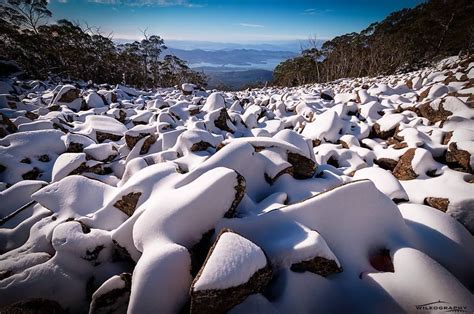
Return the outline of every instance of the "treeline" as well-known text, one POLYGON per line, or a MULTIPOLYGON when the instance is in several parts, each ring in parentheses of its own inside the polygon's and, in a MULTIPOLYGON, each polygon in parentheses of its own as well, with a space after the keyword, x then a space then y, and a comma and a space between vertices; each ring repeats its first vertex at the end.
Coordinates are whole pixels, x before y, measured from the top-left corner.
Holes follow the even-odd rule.
MULTIPOLYGON (((174 86, 185 82, 189 82, 205 86, 206 80, 204 74, 193 71, 187 66, 185 61, 171 55, 161 56, 166 47, 163 40, 160 36, 144 34, 144 40, 120 45, 116 45, 110 36, 103 35, 97 29, 81 26, 66 20, 60 20, 53 24, 46 23, 52 14, 47 7, 47 0, 6 0, 0 3, 0 60, 7 61, 14 61, 29 76, 36 79, 56 78, 61 79, 92 81, 96 83, 108 83, 112 84, 121 83, 142 88, 174 86)), ((0 74, 6 71, 9 66, 8 62, 3 62, 0 66, 0 74)))
POLYGON ((461 52, 470 53, 474 52, 474 0, 431 0, 411 9, 405 9, 391 14, 381 22, 374 23, 359 33, 352 33, 337 37, 324 43, 320 49, 315 44, 312 48, 304 50, 300 56, 280 63, 274 70, 274 85, 293 86, 310 83, 330 81, 341 78, 348 77, 374 76, 392 74, 396 72, 413 70, 427 64, 432 61, 448 56, 455 55, 461 52))

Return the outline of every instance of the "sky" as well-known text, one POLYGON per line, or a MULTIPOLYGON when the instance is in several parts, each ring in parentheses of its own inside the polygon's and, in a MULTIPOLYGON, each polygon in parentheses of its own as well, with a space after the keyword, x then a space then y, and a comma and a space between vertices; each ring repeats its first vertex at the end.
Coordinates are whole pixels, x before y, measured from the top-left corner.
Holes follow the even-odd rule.
POLYGON ((424 0, 311 0, 293 0, 289 1, 275 0, 243 0, 239 1, 229 0, 102 0, 50 0, 49 7, 53 14, 53 21, 63 18, 96 27, 106 34, 111 33, 115 39, 124 39, 133 40, 143 38, 142 31, 146 30, 148 34, 156 34, 167 40, 184 40, 245 43, 266 42, 292 40, 304 40, 314 36, 320 39, 329 39, 335 36, 364 29, 373 22, 379 21, 392 12, 408 7, 414 7, 424 0))

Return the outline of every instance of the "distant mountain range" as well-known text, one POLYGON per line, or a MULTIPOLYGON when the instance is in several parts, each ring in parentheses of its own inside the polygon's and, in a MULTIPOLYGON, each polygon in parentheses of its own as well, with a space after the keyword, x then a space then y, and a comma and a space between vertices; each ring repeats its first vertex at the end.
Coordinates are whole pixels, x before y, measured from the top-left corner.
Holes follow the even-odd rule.
POLYGON ((244 49, 228 49, 213 50, 195 49, 189 50, 173 48, 168 48, 164 53, 174 55, 188 62, 189 66, 195 70, 204 72, 209 79, 208 84, 208 88, 215 88, 236 90, 241 89, 250 84, 263 83, 270 81, 272 78, 272 73, 275 66, 286 59, 294 57, 298 54, 290 51, 272 50, 244 49))
MULTIPOLYGON (((302 49, 308 48, 308 40, 297 40, 243 43, 216 42, 208 41, 171 40, 165 39, 165 43, 168 48, 163 53, 163 55, 170 54, 174 55, 186 61, 190 67, 195 70, 204 72, 209 79, 208 84, 209 88, 219 87, 223 89, 240 89, 249 84, 262 83, 272 80, 272 73, 275 67, 284 60, 295 57, 300 53, 302 49)), ((129 40, 115 39, 117 43, 132 42, 129 40)), ((318 46, 323 44, 325 40, 317 40, 318 46)))
MULTIPOLYGON (((301 48, 305 49, 308 45, 308 40, 303 39, 280 41, 270 41, 242 43, 221 42, 207 41, 181 40, 176 40, 164 38, 166 46, 173 48, 187 50, 199 49, 206 50, 240 49, 249 49, 275 51, 286 51, 297 52, 301 51, 301 48)), ((133 40, 116 38, 115 37, 114 42, 121 44, 133 42, 133 40)), ((318 43, 322 44, 325 40, 318 40, 318 43)))
MULTIPOLYGON (((300 51, 302 47, 305 48, 308 44, 308 40, 297 40, 277 41, 261 42, 239 43, 222 42, 202 41, 178 40, 167 40, 165 37, 165 42, 167 46, 174 48, 188 50, 198 49, 207 50, 239 49, 249 49, 273 51, 288 51, 296 53, 300 51)), ((321 44, 324 42, 322 39, 321 44)))
MULTIPOLYGON (((186 61, 190 67, 195 70, 204 72, 209 79, 208 84, 208 88, 234 89, 232 90, 240 89, 250 84, 263 83, 272 80, 272 73, 275 67, 283 61, 296 56, 300 53, 302 49, 308 48, 308 40, 297 40, 244 43, 237 43, 202 41, 176 40, 169 40, 165 39, 165 44, 169 48, 163 51, 163 55, 169 54, 174 55, 186 61)), ((129 40, 124 40, 116 39, 117 43, 132 42, 129 40)), ((323 44, 325 40, 317 40, 318 46, 323 44)))
POLYGON ((229 67, 197 67, 193 69, 205 73, 208 78, 208 88, 217 88, 225 90, 239 90, 244 88, 250 84, 255 84, 260 83, 264 84, 272 80, 273 72, 269 70, 261 69, 245 69, 229 67))
POLYGON ((173 48, 168 48, 164 53, 174 55, 186 61, 196 71, 204 72, 208 78, 208 87, 233 90, 239 90, 250 84, 263 83, 267 82, 271 80, 274 67, 286 59, 291 58, 298 55, 294 52, 289 51, 269 50, 245 49, 228 49, 213 50, 195 49, 189 50, 173 48))
POLYGON ((276 65, 282 61, 297 55, 295 52, 285 51, 260 50, 252 49, 232 49, 210 50, 196 49, 188 50, 173 48, 168 48, 164 53, 174 55, 184 60, 186 60, 191 67, 206 66, 233 66, 253 68, 263 68, 271 71, 276 65))

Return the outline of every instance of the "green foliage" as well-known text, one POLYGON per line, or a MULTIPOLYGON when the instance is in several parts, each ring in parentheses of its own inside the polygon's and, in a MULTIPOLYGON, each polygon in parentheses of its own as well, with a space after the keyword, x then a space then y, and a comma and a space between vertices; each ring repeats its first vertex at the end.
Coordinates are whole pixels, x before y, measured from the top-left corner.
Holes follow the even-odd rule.
POLYGON ((60 20, 54 24, 46 24, 47 18, 51 16, 51 12, 47 8, 47 0, 9 0, 4 3, 0 3, 0 60, 15 61, 31 77, 42 79, 53 77, 115 84, 122 83, 142 88, 162 86, 166 87, 188 82, 205 86, 206 79, 202 74, 192 71, 183 60, 173 56, 167 56, 160 58, 163 50, 167 49, 162 38, 156 35, 146 36, 143 40, 117 46, 111 39, 90 28, 85 29, 79 25, 66 20, 60 20))
POLYGON ((315 47, 303 51, 301 56, 285 61, 276 67, 274 74, 274 84, 288 86, 293 86, 309 83, 329 81, 345 77, 375 76, 416 69, 438 59, 463 52, 473 53, 474 47, 474 2, 470 0, 431 0, 412 9, 405 9, 391 14, 381 22, 374 23, 359 33, 351 33, 336 37, 324 43, 320 50, 315 47))

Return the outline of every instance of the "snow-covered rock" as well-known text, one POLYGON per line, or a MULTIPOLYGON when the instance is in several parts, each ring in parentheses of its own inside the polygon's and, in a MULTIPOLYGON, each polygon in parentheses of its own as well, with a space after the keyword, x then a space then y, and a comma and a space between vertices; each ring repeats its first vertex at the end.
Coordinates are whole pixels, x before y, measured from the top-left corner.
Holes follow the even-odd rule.
POLYGON ((107 85, 57 85, 47 82, 3 82, 0 86, 0 312, 16 308, 49 306, 50 311, 88 312, 169 313, 183 312, 282 313, 414 312, 418 306, 432 302, 473 312, 474 262, 474 148, 472 62, 454 57, 414 72, 374 78, 366 77, 289 88, 268 87, 235 92, 205 91, 187 82, 176 88, 158 88, 147 91, 120 85, 112 89, 107 85))
POLYGON ((261 248, 250 241, 235 233, 230 231, 224 230, 219 236, 215 244, 210 250, 209 254, 203 266, 194 280, 190 290, 191 298, 191 312, 225 312, 235 305, 240 303, 249 295, 260 292, 269 282, 271 278, 271 270, 269 266, 265 255, 261 248))

